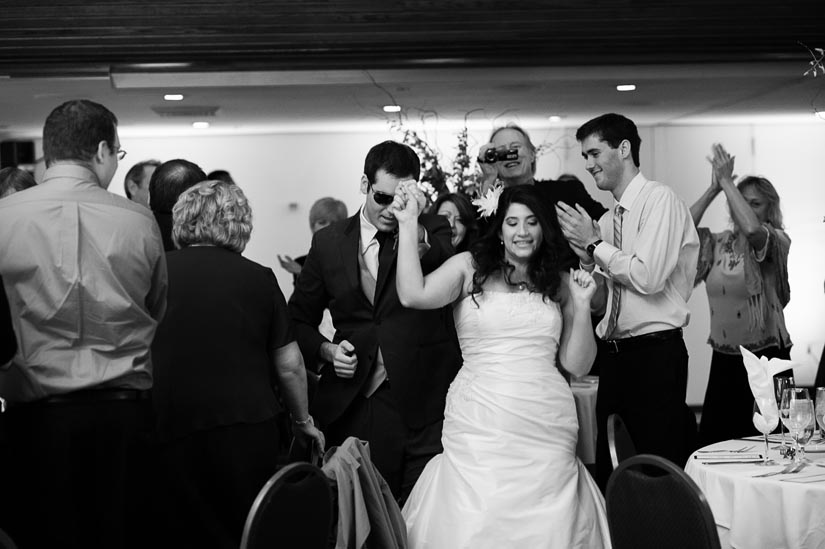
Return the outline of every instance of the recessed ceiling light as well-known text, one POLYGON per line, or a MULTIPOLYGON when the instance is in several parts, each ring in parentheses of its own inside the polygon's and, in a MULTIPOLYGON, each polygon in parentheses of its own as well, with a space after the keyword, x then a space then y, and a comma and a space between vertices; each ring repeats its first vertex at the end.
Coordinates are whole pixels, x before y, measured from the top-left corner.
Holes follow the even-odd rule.
POLYGON ((633 84, 621 84, 623 85, 618 85, 616 86, 616 90, 622 92, 628 91, 632 91, 636 90, 636 86, 633 84))
POLYGON ((389 113, 393 113, 400 112, 401 110, 401 106, 397 105, 386 105, 384 106, 383 107, 383 111, 389 113))
POLYGON ((205 129, 210 127, 210 123, 209 122, 201 121, 197 121, 199 122, 194 122, 192 125, 193 128, 198 129, 205 129))
POLYGON ((164 96, 164 100, 169 101, 182 101, 185 97, 181 94, 165 94, 164 96))
POLYGON ((559 122, 562 120, 562 116, 558 115, 550 115, 548 118, 549 121, 554 123, 559 122))

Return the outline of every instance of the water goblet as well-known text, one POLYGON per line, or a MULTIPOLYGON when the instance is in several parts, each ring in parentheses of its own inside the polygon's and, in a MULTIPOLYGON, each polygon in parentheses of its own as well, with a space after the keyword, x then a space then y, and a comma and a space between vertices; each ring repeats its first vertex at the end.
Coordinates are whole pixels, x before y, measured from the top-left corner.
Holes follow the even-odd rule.
MULTIPOLYGON (((781 401, 784 390, 795 386, 793 377, 787 376, 777 376, 773 378, 777 407, 781 401)), ((779 423, 781 437, 780 454, 784 457, 788 450, 788 445, 785 440, 784 423, 779 423)))
MULTIPOLYGON (((752 421, 757 430, 764 435, 765 451, 763 461, 757 465, 767 466, 775 464, 774 460, 768 458, 768 453, 769 449, 768 438, 768 434, 772 432, 777 426, 779 419, 778 415, 774 417, 772 421, 768 422, 763 415, 759 406, 759 402, 754 400, 752 421)), ((767 407, 766 404, 763 403, 763 407, 767 407)))
POLYGON ((814 413, 814 409, 806 388, 789 388, 784 390, 779 408, 781 421, 791 434, 795 442, 794 463, 801 465, 803 457, 801 452, 799 443, 802 433, 812 420, 814 413))

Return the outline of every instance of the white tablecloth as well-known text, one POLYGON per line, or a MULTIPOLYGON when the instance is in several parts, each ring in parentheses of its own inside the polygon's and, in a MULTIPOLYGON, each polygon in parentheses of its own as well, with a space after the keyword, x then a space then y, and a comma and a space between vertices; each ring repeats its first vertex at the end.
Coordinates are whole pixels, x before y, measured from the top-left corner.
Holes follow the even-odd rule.
POLYGON ((579 432, 577 448, 577 455, 584 464, 595 464, 597 431, 596 420, 596 401, 598 389, 598 377, 585 376, 584 381, 572 381, 571 386, 576 406, 579 425, 579 432))
MULTIPOLYGON (((780 470, 790 462, 782 458, 776 450, 771 450, 768 455, 779 464, 767 467, 750 464, 704 464, 699 460, 713 453, 695 453, 689 460, 685 469, 706 495, 719 531, 723 548, 748 549, 758 548, 825 549, 825 468, 809 465, 799 473, 791 475, 777 475, 765 478, 752 478, 761 473, 780 470)), ((712 445, 702 449, 738 449, 752 445, 754 452, 764 453, 764 441, 731 440, 712 445)), ((808 453, 813 462, 825 465, 825 453, 808 453)))

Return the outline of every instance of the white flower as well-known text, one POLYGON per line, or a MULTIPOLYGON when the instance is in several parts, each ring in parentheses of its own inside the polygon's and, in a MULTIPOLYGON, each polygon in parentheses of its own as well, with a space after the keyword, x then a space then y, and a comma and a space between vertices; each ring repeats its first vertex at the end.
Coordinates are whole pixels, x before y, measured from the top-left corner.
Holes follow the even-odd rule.
POLYGON ((472 203, 478 208, 480 217, 488 217, 494 215, 497 211, 499 199, 503 191, 503 187, 500 185, 496 185, 488 190, 482 198, 472 200, 472 203))

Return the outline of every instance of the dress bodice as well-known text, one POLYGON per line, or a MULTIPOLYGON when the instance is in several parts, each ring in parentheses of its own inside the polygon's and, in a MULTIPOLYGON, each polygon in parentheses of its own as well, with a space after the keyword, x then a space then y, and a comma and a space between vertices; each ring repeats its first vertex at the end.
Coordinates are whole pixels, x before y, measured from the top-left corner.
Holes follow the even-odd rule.
POLYGON ((562 327, 562 318, 559 304, 550 300, 544 300, 541 294, 530 292, 513 293, 490 291, 485 291, 479 295, 469 296, 457 303, 454 309, 455 324, 466 367, 490 366, 504 364, 517 364, 519 370, 525 373, 532 372, 537 368, 545 370, 554 366, 562 327))

